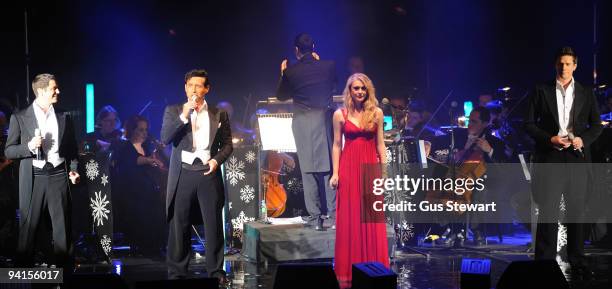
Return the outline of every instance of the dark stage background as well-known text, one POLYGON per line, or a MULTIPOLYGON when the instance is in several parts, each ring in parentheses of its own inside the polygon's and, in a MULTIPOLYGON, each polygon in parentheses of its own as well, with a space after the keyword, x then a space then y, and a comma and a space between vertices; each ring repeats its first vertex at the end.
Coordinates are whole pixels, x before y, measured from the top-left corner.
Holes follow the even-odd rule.
MULTIPOLYGON (((208 101, 229 100, 235 105, 237 119, 241 119, 245 112, 244 98, 251 95, 257 100, 273 95, 279 76, 279 66, 282 59, 293 55, 292 40, 298 32, 309 32, 315 37, 317 50, 322 57, 337 61, 338 89, 342 89, 348 74, 347 63, 350 56, 359 56, 365 61, 365 72, 373 78, 380 97, 398 97, 408 95, 425 102, 432 111, 450 90, 454 91, 453 98, 460 101, 508 85, 515 96, 521 96, 537 82, 554 78, 553 56, 558 47, 572 45, 580 55, 576 78, 586 84, 593 84, 593 52, 598 51, 598 78, 600 83, 610 83, 612 60, 610 1, 345 1, 265 1, 68 1, 23 4, 28 10, 30 76, 44 72, 52 72, 58 76, 62 92, 60 102, 64 107, 84 111, 85 83, 95 83, 96 111, 107 103, 115 106, 123 119, 138 112, 151 100, 152 106, 143 114, 150 118, 154 137, 158 135, 165 104, 183 101, 183 74, 191 68, 202 67, 209 71, 213 87, 208 101), (594 33, 594 4, 598 4, 596 22, 598 30, 594 33)), ((0 109, 8 111, 10 106, 26 107, 26 84, 24 30, 24 6, 3 8, 1 20, 2 40, 0 59, 0 109)))

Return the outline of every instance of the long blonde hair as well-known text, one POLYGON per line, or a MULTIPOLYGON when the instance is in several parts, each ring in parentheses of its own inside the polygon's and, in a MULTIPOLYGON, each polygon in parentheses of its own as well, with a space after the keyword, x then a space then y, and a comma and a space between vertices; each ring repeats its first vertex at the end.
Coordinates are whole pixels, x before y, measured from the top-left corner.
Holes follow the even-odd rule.
POLYGON ((375 88, 371 80, 367 75, 360 73, 355 73, 348 78, 343 94, 344 98, 344 105, 349 113, 355 110, 355 105, 351 96, 350 90, 353 82, 359 80, 366 86, 367 94, 366 98, 363 105, 364 111, 359 122, 359 126, 367 130, 372 130, 377 123, 376 116, 376 109, 378 106, 378 101, 375 94, 375 88))

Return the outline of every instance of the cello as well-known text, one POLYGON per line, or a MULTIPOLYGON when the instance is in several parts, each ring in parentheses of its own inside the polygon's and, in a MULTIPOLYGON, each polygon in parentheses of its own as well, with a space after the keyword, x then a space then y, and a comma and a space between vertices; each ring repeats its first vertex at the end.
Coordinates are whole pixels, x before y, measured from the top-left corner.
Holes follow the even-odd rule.
POLYGON ((291 157, 285 154, 272 151, 269 151, 267 158, 267 168, 263 169, 264 173, 262 176, 263 186, 265 191, 266 205, 268 217, 278 217, 282 215, 286 208, 287 198, 287 194, 284 186, 280 183, 279 178, 282 168, 285 163, 290 167, 294 167, 295 163, 291 157))
MULTIPOLYGON (((474 138, 474 142, 466 149, 457 151, 453 159, 449 160, 449 165, 444 165, 446 168, 445 178, 454 180, 457 179, 470 179, 475 180, 483 177, 487 170, 486 164, 483 153, 480 149, 477 148, 476 139, 483 137, 488 130, 488 126, 478 135, 480 136, 474 138)), ((425 200, 434 203, 444 203, 451 201, 461 204, 471 204, 473 191, 464 187, 464 194, 459 194, 452 190, 446 191, 429 191, 426 193, 425 200)), ((458 212, 458 214, 463 214, 463 212, 458 212)))

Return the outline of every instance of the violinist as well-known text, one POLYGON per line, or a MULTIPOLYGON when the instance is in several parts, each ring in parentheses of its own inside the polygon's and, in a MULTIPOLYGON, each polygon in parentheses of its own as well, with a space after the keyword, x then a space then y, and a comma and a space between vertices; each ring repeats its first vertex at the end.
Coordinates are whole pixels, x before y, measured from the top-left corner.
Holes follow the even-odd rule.
POLYGON ((108 151, 113 146, 118 144, 122 137, 123 133, 121 129, 121 123, 118 112, 110 105, 106 105, 97 112, 95 123, 96 130, 93 132, 86 135, 80 148, 81 152, 91 152, 95 153, 101 151, 108 151))
POLYGON ((117 231, 122 232, 136 253, 149 257, 160 257, 160 250, 164 245, 165 235, 163 198, 158 184, 150 170, 163 170, 168 166, 154 154, 156 149, 155 142, 148 137, 148 120, 138 114, 129 118, 124 124, 124 134, 125 140, 118 145, 113 154, 114 165, 112 178, 113 206, 115 213, 115 227, 117 231))

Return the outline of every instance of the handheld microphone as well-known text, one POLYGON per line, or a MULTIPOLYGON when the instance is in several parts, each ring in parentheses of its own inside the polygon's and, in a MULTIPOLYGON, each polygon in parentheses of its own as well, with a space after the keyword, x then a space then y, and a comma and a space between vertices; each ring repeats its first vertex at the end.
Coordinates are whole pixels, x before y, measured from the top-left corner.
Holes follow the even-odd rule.
MULTIPOLYGON (((190 101, 194 102, 194 104, 197 98, 197 97, 195 94, 191 96, 190 101)), ((189 112, 189 116, 191 116, 195 109, 193 108, 194 107, 190 108, 189 112)))
MULTIPOLYGON (((569 132, 571 133, 568 133, 568 139, 571 141, 573 141, 575 137, 573 134, 574 133, 569 132)), ((579 152, 581 157, 583 158, 585 157, 583 152, 582 148, 577 148, 579 149, 574 149, 577 150, 579 152)))
MULTIPOLYGON (((36 156, 36 160, 42 160, 42 156, 40 146, 36 148, 35 152, 36 156)), ((34 132, 36 138, 41 136, 41 132, 39 128, 36 128, 34 132)))

